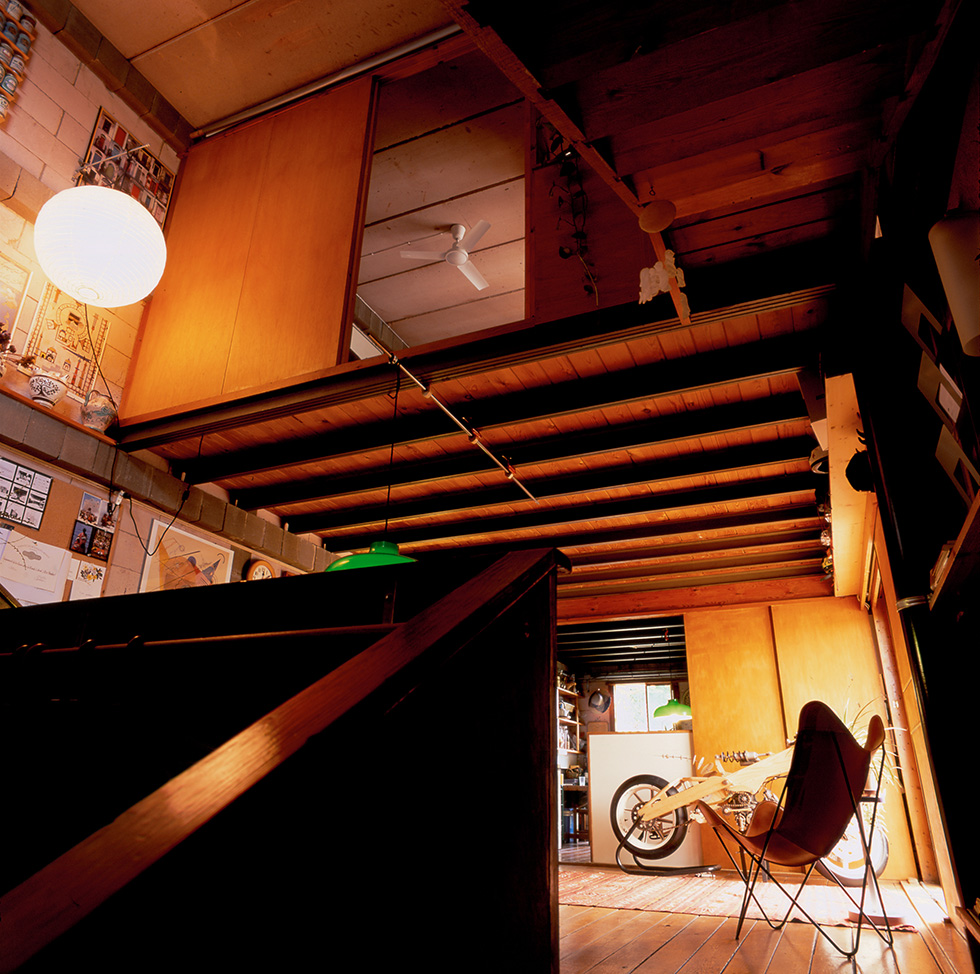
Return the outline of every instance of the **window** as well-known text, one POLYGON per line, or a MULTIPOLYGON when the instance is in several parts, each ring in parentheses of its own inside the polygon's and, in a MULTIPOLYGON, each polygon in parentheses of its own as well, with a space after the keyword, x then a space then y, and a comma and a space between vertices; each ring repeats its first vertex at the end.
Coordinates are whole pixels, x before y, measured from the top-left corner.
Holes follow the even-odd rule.
POLYGON ((655 710, 671 700, 671 684, 661 684, 625 683, 613 685, 614 715, 614 728, 616 732, 649 731, 655 710))

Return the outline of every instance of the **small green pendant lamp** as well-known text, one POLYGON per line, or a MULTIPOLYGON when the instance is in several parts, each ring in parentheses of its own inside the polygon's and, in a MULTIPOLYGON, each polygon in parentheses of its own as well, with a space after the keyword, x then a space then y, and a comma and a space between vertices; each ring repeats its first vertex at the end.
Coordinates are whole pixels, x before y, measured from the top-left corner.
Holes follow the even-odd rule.
POLYGON ((691 708, 675 699, 672 698, 665 704, 657 708, 654 712, 654 717, 671 716, 691 716, 691 708))
POLYGON ((324 571, 328 572, 395 564, 415 562, 414 558, 400 554, 397 543, 383 540, 371 542, 367 552, 357 553, 342 557, 331 563, 324 571))

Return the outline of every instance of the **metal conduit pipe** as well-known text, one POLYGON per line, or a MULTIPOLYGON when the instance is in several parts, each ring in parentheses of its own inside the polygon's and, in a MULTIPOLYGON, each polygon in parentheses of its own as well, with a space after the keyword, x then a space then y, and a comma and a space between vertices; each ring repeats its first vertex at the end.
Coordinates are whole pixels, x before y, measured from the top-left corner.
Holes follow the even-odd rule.
POLYGON ((462 28, 457 25, 450 25, 341 70, 319 80, 196 130, 191 135, 192 139, 207 138, 236 125, 366 73, 461 33, 462 28))
MULTIPOLYGON (((429 387, 416 376, 400 361, 396 355, 385 348, 391 363, 399 368, 401 372, 414 382, 422 392, 423 396, 432 402, 462 431, 466 434, 470 442, 479 448, 497 467, 503 471, 508 480, 514 482, 534 503, 540 503, 520 480, 511 466, 500 459, 491 451, 483 441, 478 430, 471 426, 455 415, 448 405, 441 400, 429 387)), ((380 344, 371 336, 375 344, 380 344)))

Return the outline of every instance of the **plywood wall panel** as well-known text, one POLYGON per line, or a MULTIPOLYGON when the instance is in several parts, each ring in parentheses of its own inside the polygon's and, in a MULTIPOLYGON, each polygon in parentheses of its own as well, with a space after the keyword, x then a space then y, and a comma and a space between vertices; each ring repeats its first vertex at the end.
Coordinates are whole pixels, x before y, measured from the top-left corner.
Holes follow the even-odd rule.
POLYGON ((887 720, 869 616, 854 598, 844 598, 772 606, 772 616, 789 734, 794 734, 799 713, 805 703, 814 699, 821 699, 843 718, 852 718, 864 705, 870 705, 866 715, 877 713, 887 720))
POLYGON ((283 387, 296 377, 330 368, 345 358, 372 119, 373 81, 365 77, 193 147, 184 163, 168 226, 168 263, 162 280, 149 302, 120 414, 121 422, 172 412, 194 405, 225 401, 251 390, 283 387))
MULTIPOLYGON (((761 752, 781 750, 796 733, 799 711, 807 700, 822 699, 841 714, 851 715, 866 701, 878 702, 871 710, 884 716, 876 654, 869 618, 856 600, 829 598, 761 606, 685 612, 685 621, 695 754, 710 760, 718 753, 741 749, 761 752)), ((900 879, 917 876, 901 793, 890 787, 883 807, 890 846, 890 857, 886 877, 900 879)), ((702 832, 705 862, 730 865, 718 841, 707 829, 702 832)), ((727 770, 738 765, 725 763, 727 770)))
MULTIPOLYGON (((771 606, 786 718, 793 734, 800 709, 808 700, 821 699, 850 724, 865 706, 855 733, 859 741, 864 742, 866 722, 872 714, 880 715, 887 726, 889 722, 870 616, 854 598, 836 598, 826 600, 771 606)), ((895 786, 886 783, 883 812, 890 848, 886 879, 904 879, 917 877, 902 795, 895 786)))
MULTIPOLYGON (((649 235, 641 231, 630 209, 596 176, 582 166, 582 202, 575 205, 585 207, 585 217, 575 225, 569 211, 569 193, 578 191, 577 182, 563 178, 556 163, 535 169, 529 178, 528 243, 528 288, 533 287, 531 314, 536 321, 547 321, 593 311, 598 307, 611 307, 639 300, 640 269, 653 266, 657 260, 649 235), (581 243, 587 248, 581 259, 576 255, 565 259, 558 255, 561 247, 574 248, 576 227, 586 234, 581 243)), ((669 298, 659 299, 665 318, 675 313, 669 298)), ((651 317, 660 312, 652 304, 651 317)))
MULTIPOLYGON (((693 745, 696 756, 713 760, 714 755, 734 750, 779 751, 785 747, 778 677, 768 607, 763 606, 688 612, 684 615, 693 724, 693 745)), ((710 830, 702 829, 703 861, 726 866, 730 864, 719 842, 710 830)), ((739 766, 734 763, 725 763, 724 767, 732 771, 739 766)))
POLYGON ((153 293, 141 328, 120 411, 120 419, 166 409, 220 392, 233 334, 258 196, 255 168, 268 151, 269 129, 249 127, 233 142, 224 138, 200 145, 184 163, 167 230, 167 265, 160 283, 153 293))
POLYGON ((294 376, 331 367, 346 359, 348 313, 353 297, 352 272, 356 266, 362 207, 361 188, 367 153, 366 137, 372 92, 369 78, 328 92, 270 120, 272 146, 262 175, 242 294, 223 393, 234 393, 264 382, 281 385, 294 376))

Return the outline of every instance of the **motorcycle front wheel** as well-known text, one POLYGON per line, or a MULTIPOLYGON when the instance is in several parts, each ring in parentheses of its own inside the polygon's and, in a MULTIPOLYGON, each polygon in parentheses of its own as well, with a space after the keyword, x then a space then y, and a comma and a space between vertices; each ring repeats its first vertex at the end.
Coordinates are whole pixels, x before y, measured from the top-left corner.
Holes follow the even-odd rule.
MULTIPOLYGON (((639 859, 658 859, 666 857, 678 849, 686 836, 688 821, 687 809, 682 807, 657 818, 644 822, 639 819, 640 809, 668 785, 667 781, 655 775, 636 775, 623 782, 614 794, 610 808, 611 823, 617 841, 621 843, 634 824, 640 822, 622 847, 639 859)), ((677 789, 669 788, 666 794, 675 794, 677 789)))

